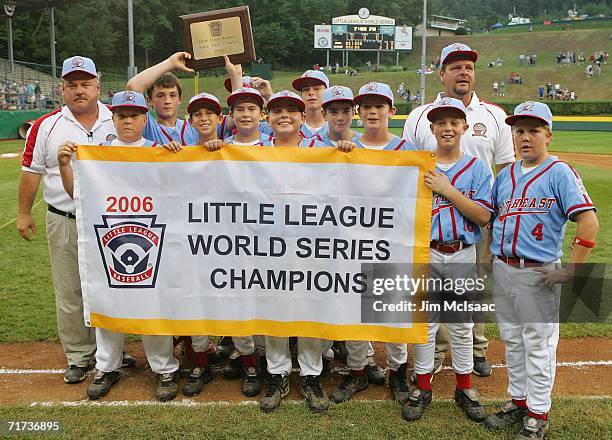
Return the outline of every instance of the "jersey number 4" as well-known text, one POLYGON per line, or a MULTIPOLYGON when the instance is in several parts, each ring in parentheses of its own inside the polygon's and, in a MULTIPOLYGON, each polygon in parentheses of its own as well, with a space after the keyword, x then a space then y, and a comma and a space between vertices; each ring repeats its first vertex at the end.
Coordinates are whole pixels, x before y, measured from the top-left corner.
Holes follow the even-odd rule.
POLYGON ((538 223, 533 229, 531 232, 532 236, 534 236, 537 242, 538 241, 542 241, 543 239, 543 225, 542 223, 538 223))

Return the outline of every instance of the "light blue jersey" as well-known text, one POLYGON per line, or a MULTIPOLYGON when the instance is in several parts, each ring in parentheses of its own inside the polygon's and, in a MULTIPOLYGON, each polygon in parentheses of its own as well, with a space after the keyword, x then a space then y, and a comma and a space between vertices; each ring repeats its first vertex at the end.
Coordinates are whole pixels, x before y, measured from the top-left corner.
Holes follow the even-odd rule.
MULTIPOLYGON (((336 141, 332 141, 329 135, 329 131, 324 134, 324 136, 319 136, 318 133, 315 137, 324 144, 328 146, 336 146, 336 141)), ((358 132, 352 131, 353 135, 351 139, 350 140, 351 142, 356 143, 363 134, 358 132)))
POLYGON ((186 121, 181 119, 177 119, 176 124, 174 128, 164 126, 158 123, 156 118, 149 112, 147 115, 147 122, 144 129, 143 134, 145 138, 153 140, 160 144, 165 144, 172 141, 176 141, 183 145, 192 145, 197 144, 199 137, 197 130, 186 121))
MULTIPOLYGON (((120 140, 116 139, 110 141, 106 141, 100 144, 100 146, 121 146, 125 145, 130 146, 129 143, 127 144, 122 143, 120 140)), ((159 145, 158 143, 145 138, 143 138, 143 143, 137 146, 148 147, 155 147, 159 145)))
MULTIPOLYGON (((492 213, 493 209, 491 190, 491 172, 484 162, 479 159, 469 155, 463 155, 450 169, 444 170, 436 165, 437 171, 446 175, 453 186, 465 196, 492 213)), ((460 240, 467 244, 474 244, 480 241, 481 237, 480 227, 468 219, 451 203, 444 197, 434 192, 432 204, 432 216, 430 240, 444 242, 460 240)))
POLYGON ((319 137, 319 139, 324 138, 322 137, 327 136, 328 132, 328 124, 326 123, 318 130, 314 131, 310 130, 306 124, 307 123, 303 123, 300 129, 300 135, 304 137, 305 138, 319 137))
MULTIPOLYGON (((252 145, 255 146, 264 146, 266 142, 269 142, 273 140, 273 138, 271 135, 267 135, 260 132, 260 134, 259 141, 256 143, 252 145)), ((235 140, 234 135, 224 138, 223 142, 229 144, 236 144, 235 140)), ((244 145, 242 144, 237 144, 240 145, 244 145)))
MULTIPOLYGON (((311 138, 305 139, 303 137, 298 146, 301 147, 326 147, 328 146, 322 143, 322 142, 315 138, 311 138)), ((266 146, 274 146, 275 139, 273 138, 267 141, 264 141, 263 145, 266 146)))
MULTIPOLYGON (((416 149, 409 144, 406 140, 392 134, 392 138, 387 145, 383 146, 370 147, 373 149, 385 150, 400 151, 400 150, 413 151, 416 149)), ((363 144, 361 141, 362 138, 360 136, 355 142, 359 148, 369 148, 368 146, 363 144)))
POLYGON ((490 248, 491 252, 497 256, 516 257, 534 260, 544 263, 554 262, 562 256, 562 246, 567 219, 572 220, 575 214, 587 210, 595 209, 580 177, 572 167, 552 156, 535 168, 524 174, 521 168, 523 161, 519 161, 503 169, 498 175, 493 186, 492 194, 496 217, 493 223, 493 241, 490 248))

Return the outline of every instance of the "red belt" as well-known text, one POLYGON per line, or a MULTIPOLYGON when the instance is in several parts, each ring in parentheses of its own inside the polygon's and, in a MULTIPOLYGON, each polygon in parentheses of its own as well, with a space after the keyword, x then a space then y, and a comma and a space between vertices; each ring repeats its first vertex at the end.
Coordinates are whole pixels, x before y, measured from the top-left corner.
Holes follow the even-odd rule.
POLYGON ((500 260, 511 266, 520 268, 529 267, 540 267, 545 265, 547 263, 543 263, 536 260, 519 258, 520 257, 513 257, 497 256, 500 260))
POLYGON ((467 244, 460 240, 447 242, 443 242, 432 240, 430 243, 430 248, 434 249, 442 253, 447 254, 453 254, 463 249, 465 249, 471 246, 471 244, 467 244))

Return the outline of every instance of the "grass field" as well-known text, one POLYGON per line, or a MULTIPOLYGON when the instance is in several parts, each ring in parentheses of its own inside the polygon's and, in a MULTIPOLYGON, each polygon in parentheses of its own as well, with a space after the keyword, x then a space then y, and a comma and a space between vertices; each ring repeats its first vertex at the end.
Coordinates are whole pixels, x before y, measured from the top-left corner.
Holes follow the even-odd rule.
MULTIPOLYGON (((414 423, 404 422, 401 418, 401 407, 393 402, 351 402, 332 406, 327 414, 319 415, 309 412, 302 403, 284 404, 273 414, 263 414, 256 405, 225 405, 219 404, 194 407, 174 407, 169 405, 149 407, 106 407, 54 408, 0 407, 0 420, 57 420, 63 422, 65 434, 71 438, 89 439, 106 438, 120 439, 135 438, 174 438, 187 439, 196 438, 219 439, 237 438, 314 439, 387 439, 406 438, 423 440, 459 438, 477 440, 515 438, 515 430, 493 433, 463 417, 456 406, 449 402, 434 402, 427 410, 422 420, 414 423)), ((606 400, 557 399, 554 403, 554 417, 551 421, 550 439, 566 439, 585 440, 606 438, 610 428, 610 403, 606 400)))

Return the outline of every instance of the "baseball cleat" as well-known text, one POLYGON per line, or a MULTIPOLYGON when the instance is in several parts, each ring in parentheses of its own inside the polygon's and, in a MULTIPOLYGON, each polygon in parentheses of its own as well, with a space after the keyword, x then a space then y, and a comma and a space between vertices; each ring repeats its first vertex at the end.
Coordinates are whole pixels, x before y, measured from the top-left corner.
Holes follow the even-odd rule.
POLYGON ((90 400, 96 400, 107 395, 113 385, 119 381, 120 377, 120 372, 118 371, 108 372, 106 373, 98 371, 94 377, 93 382, 88 386, 87 390, 87 394, 90 400))
POLYGON ((516 440, 544 439, 550 429, 549 422, 544 420, 538 419, 533 417, 525 416, 523 419, 523 428, 517 435, 516 440))
POLYGON ((261 381, 261 372, 259 368, 251 366, 249 366, 245 368, 244 367, 243 372, 242 393, 248 397, 253 397, 259 394, 261 390, 262 386, 261 381))
POLYGON ((366 389, 368 386, 369 380, 367 375, 365 374, 358 376, 352 372, 345 376, 342 382, 331 394, 331 400, 336 403, 340 403, 345 402, 351 399, 353 395, 362 390, 366 389))
POLYGON ((160 374, 158 384, 156 390, 156 398, 160 401, 164 402, 169 401, 175 398, 178 392, 178 387, 179 371, 174 371, 176 372, 160 374))
POLYGON ((204 367, 195 367, 190 371, 183 389, 183 394, 186 396, 194 396, 200 393, 204 385, 209 382, 213 380, 212 372, 210 366, 204 367))
POLYGON ((492 368, 490 362, 484 357, 474 357, 473 373, 480 377, 489 377, 492 373, 492 368))
POLYGON ((320 382, 320 376, 315 375, 301 377, 300 384, 300 391, 305 398, 309 409, 315 412, 324 412, 328 410, 329 404, 329 400, 320 382))
POLYGON ((267 387, 265 393, 260 400, 260 409, 265 412, 270 412, 274 411, 279 407, 281 399, 289 394, 289 377, 278 374, 270 374, 269 377, 267 387))
POLYGON ((410 393, 407 401, 403 407, 402 413, 403 417, 406 421, 415 421, 421 418, 424 412, 426 406, 430 404, 432 400, 432 390, 422 390, 418 388, 414 388, 410 393))
POLYGON ((384 372, 377 364, 373 358, 374 357, 368 357, 368 363, 365 368, 365 370, 368 380, 368 382, 377 385, 384 385, 386 380, 384 372))
POLYGON ((64 382, 70 384, 75 384, 83 382, 85 378, 88 367, 81 367, 70 365, 65 369, 64 376, 64 382))
POLYGON ((394 374, 390 373, 389 380, 389 386, 391 390, 393 396, 396 401, 403 405, 408 401, 410 393, 410 389, 407 382, 407 364, 403 363, 394 374))
POLYGON ((459 406, 464 412, 469 419, 479 422, 485 421, 487 415, 485 410, 479 402, 479 397, 477 391, 473 388, 469 388, 471 389, 455 390, 455 400, 459 406))
POLYGON ((502 410, 494 414, 487 416, 484 423, 485 427, 492 430, 499 430, 517 424, 523 420, 523 417, 528 413, 527 409, 519 407, 511 400, 501 403, 500 409, 502 410))

